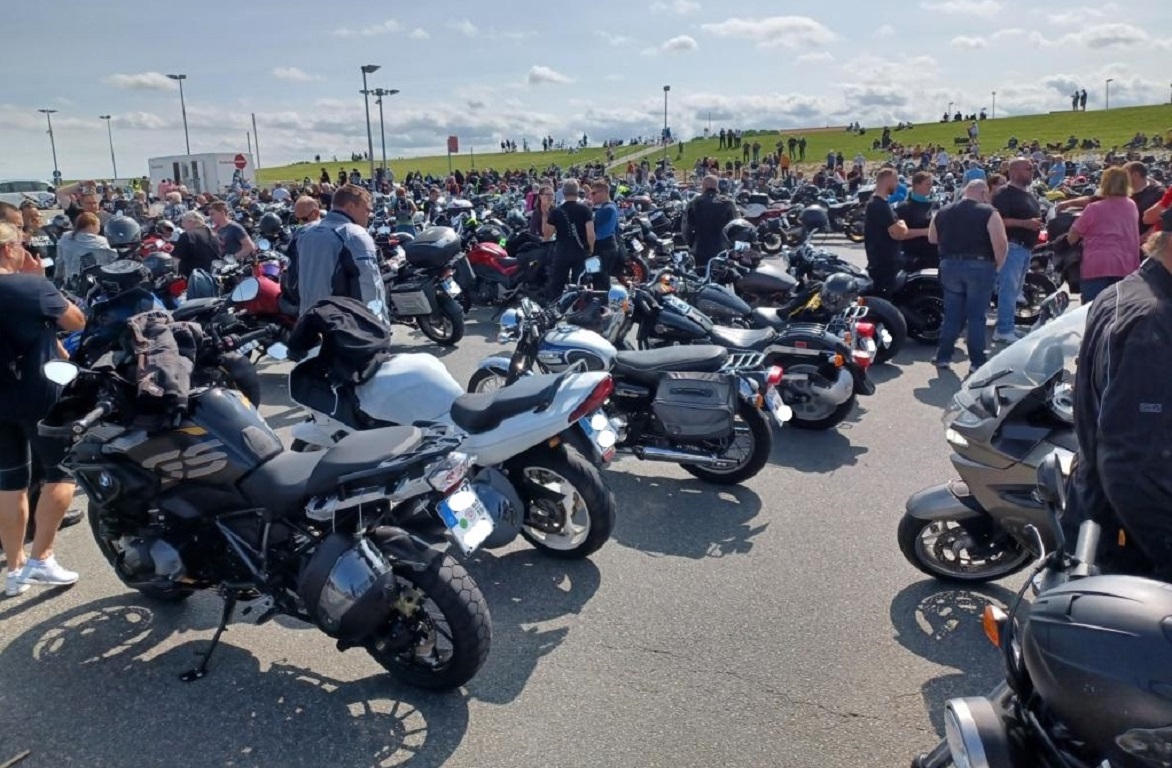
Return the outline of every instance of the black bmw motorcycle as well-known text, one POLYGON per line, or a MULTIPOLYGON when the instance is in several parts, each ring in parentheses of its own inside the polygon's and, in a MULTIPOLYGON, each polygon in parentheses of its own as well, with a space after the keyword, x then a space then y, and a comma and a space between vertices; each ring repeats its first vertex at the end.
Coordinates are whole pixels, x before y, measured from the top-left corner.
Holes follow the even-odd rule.
POLYGON ((488 609, 477 585, 456 560, 409 531, 417 524, 435 528, 427 513, 438 502, 438 513, 452 529, 487 535, 492 522, 465 482, 470 457, 454 452, 460 441, 438 428, 395 427, 355 433, 325 452, 286 452, 276 434, 237 393, 219 388, 194 390, 187 407, 176 412, 137 395, 132 362, 109 355, 88 371, 66 361, 47 362, 44 375, 67 389, 39 426, 40 434, 73 441, 64 465, 89 498, 88 517, 99 549, 124 584, 157 601, 180 602, 199 590, 216 591, 224 601, 220 623, 199 665, 181 678, 188 682, 204 677, 210 658, 239 601, 250 603, 243 613, 259 612, 258 624, 281 614, 313 624, 336 640, 339 650, 362 648, 399 680, 425 689, 450 690, 472 679, 488 655, 491 631, 488 609))

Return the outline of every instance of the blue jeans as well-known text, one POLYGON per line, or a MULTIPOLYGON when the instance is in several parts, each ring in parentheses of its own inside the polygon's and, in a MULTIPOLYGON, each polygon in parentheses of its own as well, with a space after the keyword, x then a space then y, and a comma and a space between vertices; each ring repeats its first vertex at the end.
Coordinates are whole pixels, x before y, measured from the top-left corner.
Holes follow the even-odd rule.
POLYGON ((1099 278, 1082 279, 1080 283, 1081 301, 1082 304, 1090 304, 1103 290, 1121 280, 1121 277, 1103 277, 1099 278))
POLYGON ((1016 301, 1024 286, 1025 276, 1028 269, 1031 255, 1031 250, 1017 243, 1010 243, 1005 261, 997 275, 997 295, 998 299, 996 333, 1001 336, 1009 336, 1014 333, 1015 327, 1016 301))
POLYGON ((986 338, 986 315, 996 279, 996 271, 992 261, 945 259, 940 261, 939 274, 944 294, 944 318, 942 323, 936 362, 951 362, 954 347, 963 328, 967 323, 967 343, 971 366, 978 367, 986 362, 985 348, 986 338))

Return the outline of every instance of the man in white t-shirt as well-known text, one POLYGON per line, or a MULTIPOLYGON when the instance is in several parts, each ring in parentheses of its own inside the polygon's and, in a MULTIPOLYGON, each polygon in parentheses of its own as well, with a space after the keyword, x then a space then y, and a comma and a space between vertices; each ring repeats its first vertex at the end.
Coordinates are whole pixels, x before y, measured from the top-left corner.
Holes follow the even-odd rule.
POLYGON ((283 203, 289 200, 291 196, 289 190, 284 187, 283 183, 278 182, 273 190, 271 194, 273 201, 279 203, 283 203))
POLYGON ((935 159, 937 167, 940 174, 946 173, 951 161, 951 158, 948 152, 942 148, 937 154, 935 159))

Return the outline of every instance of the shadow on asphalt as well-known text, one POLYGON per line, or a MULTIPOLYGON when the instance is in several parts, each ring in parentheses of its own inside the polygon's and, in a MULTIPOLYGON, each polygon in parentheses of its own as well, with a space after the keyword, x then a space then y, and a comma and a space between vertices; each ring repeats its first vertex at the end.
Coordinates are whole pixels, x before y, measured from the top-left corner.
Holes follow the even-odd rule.
POLYGON ((801 472, 821 474, 833 472, 843 467, 857 465, 859 457, 869 451, 867 447, 852 444, 849 435, 851 422, 858 422, 866 411, 863 406, 857 406, 847 422, 834 429, 822 431, 806 431, 791 427, 775 429, 773 450, 769 464, 787 467, 801 472))
POLYGON ((601 573, 591 560, 558 560, 531 548, 500 555, 481 549, 466 565, 489 603, 493 630, 492 650, 485 666, 467 686, 471 695, 478 700, 495 704, 508 704, 519 696, 543 657, 554 651, 566 638, 570 630, 567 626, 543 627, 539 624, 579 615, 601 585, 601 573))
POLYGON ((947 408, 956 392, 960 389, 961 379, 957 372, 957 368, 967 365, 967 363, 956 364, 950 369, 937 369, 926 387, 918 387, 913 390, 913 396, 922 403, 941 409, 947 408))
POLYGON ((618 517, 612 538, 623 545, 656 556, 672 556, 697 559, 746 554, 753 548, 753 539, 765 530, 769 523, 752 526, 761 509, 761 499, 755 492, 742 486, 714 486, 699 481, 656 478, 611 471, 604 476, 617 499, 640 498, 640 506, 622 512, 618 517))
POLYGON ((983 631, 982 616, 985 606, 991 604, 1005 609, 1014 601, 1015 593, 996 584, 957 586, 934 580, 924 580, 905 587, 890 604, 890 616, 896 639, 904 648, 936 664, 953 668, 956 672, 943 674, 925 682, 921 690, 925 708, 938 735, 944 736, 944 704, 949 698, 986 695, 1004 678, 1004 667, 1001 652, 990 644, 983 631))
POLYGON ((0 717, 4 757, 30 749, 29 768, 65 763, 71 758, 87 765, 124 765, 129 762, 166 763, 178 766, 229 765, 319 766, 323 765, 440 766, 453 754, 467 730, 469 715, 465 694, 428 694, 400 686, 384 673, 353 682, 338 681, 286 663, 274 663, 265 670, 251 652, 231 645, 231 629, 214 657, 208 678, 188 685, 179 681, 178 674, 195 664, 195 651, 207 648, 207 638, 185 643, 154 657, 154 648, 175 632, 218 613, 150 605, 136 595, 124 594, 89 603, 54 617, 14 639, 0 658, 0 691, 33 691, 38 700, 54 706, 23 707, 9 697, 0 717))

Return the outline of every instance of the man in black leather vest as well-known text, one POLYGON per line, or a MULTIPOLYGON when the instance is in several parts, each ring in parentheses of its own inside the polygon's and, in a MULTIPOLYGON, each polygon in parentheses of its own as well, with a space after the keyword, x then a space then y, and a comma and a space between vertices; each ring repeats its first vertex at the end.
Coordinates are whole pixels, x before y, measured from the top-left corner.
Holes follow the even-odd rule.
POLYGON ((985 363, 986 317, 998 269, 1006 258, 1008 243, 1004 224, 999 213, 992 207, 987 182, 975 179, 967 185, 960 200, 941 209, 932 220, 928 236, 929 242, 938 245, 940 257, 939 276, 945 296, 945 311, 935 364, 942 370, 950 367, 955 344, 966 322, 968 327, 967 342, 971 373, 985 363))
POLYGON ((735 203, 728 197, 718 193, 719 179, 714 175, 707 175, 702 182, 703 193, 691 202, 686 210, 683 231, 687 243, 692 248, 697 267, 701 271, 709 260, 727 247, 723 233, 724 226, 737 217, 738 213, 735 203))

